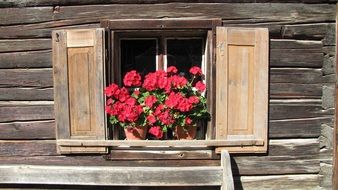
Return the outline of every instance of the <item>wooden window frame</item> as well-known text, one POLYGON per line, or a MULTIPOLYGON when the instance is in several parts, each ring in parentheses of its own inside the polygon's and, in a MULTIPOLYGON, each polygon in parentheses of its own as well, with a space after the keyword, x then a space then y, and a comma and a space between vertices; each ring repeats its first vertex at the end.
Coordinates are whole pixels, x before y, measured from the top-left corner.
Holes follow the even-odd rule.
MULTIPOLYGON (((110 147, 113 149, 118 148, 131 149, 139 147, 148 148, 158 147, 163 148, 198 148, 209 147, 216 148, 216 152, 219 153, 222 148, 229 148, 229 152, 234 153, 251 152, 260 153, 264 153, 267 151, 262 149, 252 151, 249 147, 256 146, 266 146, 266 143, 264 139, 244 139, 232 140, 234 139, 222 140, 216 139, 216 122, 215 118, 216 112, 216 46, 216 27, 222 26, 222 19, 204 19, 200 20, 182 19, 124 19, 122 20, 105 20, 101 21, 101 27, 105 28, 106 36, 106 66, 107 76, 106 80, 111 84, 117 76, 114 72, 114 68, 111 67, 112 63, 115 59, 113 56, 117 50, 115 42, 115 37, 114 33, 119 32, 137 31, 168 32, 176 31, 189 32, 193 30, 198 31, 204 31, 206 34, 206 41, 208 52, 207 56, 210 62, 206 64, 208 78, 207 82, 208 90, 208 108, 212 118, 208 123, 207 128, 206 140, 187 140, 183 141, 177 140, 134 140, 132 141, 120 140, 58 140, 58 146, 75 147, 110 147), (237 147, 242 147, 242 150, 237 150, 237 147)), ((117 139, 115 136, 113 139, 117 139)))

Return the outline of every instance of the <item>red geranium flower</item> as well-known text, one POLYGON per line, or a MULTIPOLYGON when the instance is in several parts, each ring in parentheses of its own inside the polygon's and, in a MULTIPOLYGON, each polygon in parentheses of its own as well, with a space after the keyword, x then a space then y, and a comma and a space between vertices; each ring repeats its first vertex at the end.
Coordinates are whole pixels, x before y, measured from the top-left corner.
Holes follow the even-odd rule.
POLYGON ((118 85, 117 85, 113 83, 114 84, 112 84, 105 88, 105 94, 108 96, 106 97, 110 97, 112 96, 116 93, 117 89, 118 91, 119 89, 118 85))
POLYGON ((194 66, 188 71, 192 74, 195 75, 200 75, 198 76, 202 75, 202 71, 200 67, 194 66))
POLYGON ((149 107, 150 108, 154 107, 153 106, 153 104, 157 102, 157 100, 156 96, 152 95, 148 96, 147 96, 145 100, 145 105, 149 107))
POLYGON ((148 115, 147 118, 146 118, 149 124, 152 125, 156 122, 156 120, 155 116, 151 115, 148 115))
POLYGON ((163 136, 163 131, 162 131, 160 126, 154 126, 149 129, 149 133, 153 135, 158 139, 162 138, 163 136))
POLYGON ((206 88, 206 86, 203 82, 199 81, 195 84, 195 88, 201 92, 203 92, 206 88))
POLYGON ((194 104, 198 104, 199 102, 199 98, 196 96, 192 96, 188 98, 189 103, 194 104))
POLYGON ((124 85, 128 87, 133 86, 140 86, 141 84, 141 77, 139 73, 138 74, 136 70, 132 70, 132 71, 126 73, 126 75, 124 77, 123 81, 124 85))
POLYGON ((186 117, 185 120, 185 124, 189 125, 192 124, 192 120, 188 117, 186 117))
POLYGON ((171 66, 167 68, 167 72, 172 74, 176 74, 178 71, 176 67, 175 66, 171 66))

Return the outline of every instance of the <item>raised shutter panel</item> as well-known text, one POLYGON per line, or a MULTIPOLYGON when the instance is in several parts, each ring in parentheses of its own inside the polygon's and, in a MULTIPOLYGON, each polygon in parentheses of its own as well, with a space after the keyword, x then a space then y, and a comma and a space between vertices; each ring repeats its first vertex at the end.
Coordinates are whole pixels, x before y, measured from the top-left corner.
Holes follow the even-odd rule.
MULTIPOLYGON (((53 60, 54 94, 55 114, 57 133, 57 140, 77 139, 86 140, 102 140, 106 139, 106 119, 104 110, 105 100, 103 90, 105 85, 104 52, 104 29, 79 29, 77 30, 63 30, 53 31, 52 37, 53 43, 53 60)), ((106 147, 67 147, 57 142, 57 148, 59 153, 106 153, 106 147)))
POLYGON ((226 149, 233 152, 266 152, 267 148, 268 116, 268 46, 269 40, 268 30, 263 28, 235 28, 217 27, 216 32, 216 139, 229 140, 239 140, 239 146, 231 147, 227 147, 226 149), (257 143, 250 146, 240 146, 240 140, 247 140, 249 139, 256 140, 257 143))

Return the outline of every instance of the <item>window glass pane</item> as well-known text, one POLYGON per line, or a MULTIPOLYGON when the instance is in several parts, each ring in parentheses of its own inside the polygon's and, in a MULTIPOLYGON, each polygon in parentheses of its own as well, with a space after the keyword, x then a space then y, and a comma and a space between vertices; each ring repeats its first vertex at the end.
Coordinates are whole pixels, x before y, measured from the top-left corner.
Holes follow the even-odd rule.
POLYGON ((202 59, 202 39, 168 39, 167 42, 167 66, 174 66, 179 70, 180 74, 185 76, 189 79, 189 69, 193 66, 197 66, 201 67, 202 59))
POLYGON ((129 71, 134 70, 138 71, 144 77, 147 73, 156 71, 156 40, 150 40, 146 39, 138 40, 131 40, 127 39, 129 40, 121 40, 121 71, 122 77, 129 71))

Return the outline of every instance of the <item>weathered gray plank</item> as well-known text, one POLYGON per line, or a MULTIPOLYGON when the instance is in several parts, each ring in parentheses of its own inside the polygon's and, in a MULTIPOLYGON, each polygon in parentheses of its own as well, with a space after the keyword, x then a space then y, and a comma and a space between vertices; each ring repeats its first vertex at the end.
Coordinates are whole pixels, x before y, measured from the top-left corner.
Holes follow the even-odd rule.
MULTIPOLYGON (((322 73, 321 69, 317 69, 297 68, 292 68, 294 69, 286 68, 274 68, 270 69, 270 83, 289 83, 310 84, 321 84, 322 82, 322 73)), ((321 58, 323 59, 322 55, 321 58)))
POLYGON ((314 52, 321 52, 322 50, 323 45, 321 41, 309 40, 301 40, 283 39, 271 39, 270 42, 270 48, 273 49, 306 49, 310 50, 314 52))
POLYGON ((320 177, 316 174, 311 174, 313 175, 285 175, 263 176, 248 176, 236 177, 235 180, 235 187, 239 189, 258 190, 256 189, 263 190, 268 190, 272 189, 285 190, 308 189, 317 189, 318 187, 320 177))
POLYGON ((292 50, 284 50, 276 49, 274 50, 270 50, 271 53, 270 58, 270 65, 276 67, 274 66, 282 67, 280 66, 301 67, 321 67, 323 63, 323 53, 312 53, 307 50, 302 50, 298 51, 292 50))
MULTIPOLYGON (((51 50, 44 50, 40 51, 36 51, 20 52, 4 53, 0 53, 0 67, 1 69, 6 68, 39 68, 52 67, 51 54, 51 50)), ((25 30, 21 30, 19 31, 23 31, 25 30)))
POLYGON ((287 101, 280 101, 270 102, 269 111, 269 119, 272 120, 294 119, 313 118, 327 115, 331 115, 333 114, 333 110, 323 110, 320 102, 316 103, 317 102, 302 102, 303 100, 300 102, 294 102, 286 100, 287 101))
POLYGON ((76 20, 69 20, 57 21, 57 20, 52 22, 42 23, 24 25, 2 26, 0 26, 0 38, 12 39, 17 38, 50 38, 51 36, 52 30, 67 29, 71 29, 92 28, 99 28, 100 26, 99 22, 90 24, 91 23, 77 24, 82 21, 76 20))
POLYGON ((310 118, 300 119, 280 120, 270 121, 269 124, 269 138, 310 138, 319 137, 321 133, 321 124, 323 123, 332 122, 333 118, 331 117, 324 117, 322 118, 310 118))
POLYGON ((234 175, 266 175, 271 174, 269 175, 288 174, 314 174, 319 172, 320 168, 320 158, 317 156, 312 155, 312 156, 297 157, 287 156, 281 156, 275 157, 265 156, 257 157, 253 156, 241 157, 234 157, 232 162, 232 166, 234 175))
POLYGON ((1 117, 0 118, 0 122, 21 121, 42 120, 49 120, 54 119, 54 108, 52 104, 48 104, 50 105, 22 105, 4 106, 0 106, 0 113, 1 117))
POLYGON ((36 100, 40 101, 43 100, 53 100, 53 89, 51 88, 42 89, 34 88, 0 88, 0 99, 1 101, 8 100, 31 100, 29 101, 36 100))
POLYGON ((52 69, 3 69, 1 70, 0 71, 0 87, 41 87, 52 87, 53 85, 52 69))
MULTIPOLYGON (((40 50, 44 50, 51 49, 51 40, 49 39, 15 39, 11 40, 0 40, 0 52, 6 52, 25 51, 40 50)), ((1 12, 1 8, 0 10, 1 12)))
POLYGON ((106 160, 104 157, 106 156, 92 155, 91 156, 85 155, 80 155, 82 156, 77 155, 65 156, 57 155, 59 156, 15 156, 17 157, 9 156, 0 156, 1 163, 12 164, 19 164, 42 165, 52 165, 56 166, 63 165, 75 166, 73 165, 96 166, 143 166, 148 167, 167 166, 171 167, 194 166, 220 166, 220 159, 214 160, 196 160, 198 159, 190 160, 185 159, 179 160, 148 160, 150 159, 144 160, 106 160))
POLYGON ((145 5, 135 4, 123 5, 119 4, 115 5, 97 5, 79 6, 59 7, 53 10, 53 7, 31 7, 22 9, 20 8, 7 8, 1 9, 1 14, 6 15, 0 18, 0 24, 5 25, 37 23, 46 22, 56 20, 65 20, 78 19, 80 23, 92 23, 97 22, 101 19, 106 18, 161 18, 165 17, 169 18, 188 17, 206 17, 213 18, 217 17, 226 19, 231 21, 231 19, 235 20, 243 19, 250 23, 262 22, 291 23, 301 23, 314 22, 335 21, 335 5, 309 5, 305 6, 301 4, 214 4, 210 3, 200 4, 176 3, 171 4, 161 4, 145 5))
POLYGON ((335 25, 331 23, 315 23, 313 24, 303 24, 289 25, 285 25, 282 30, 282 37, 285 38, 307 39, 313 39, 322 40, 327 34, 327 29, 328 31, 330 25, 335 25))
POLYGON ((0 139, 18 139, 16 140, 23 139, 55 139, 55 122, 53 121, 37 121, 33 122, 29 121, 30 122, 16 122, 4 123, 0 123, 0 139))
POLYGON ((4 140, 0 140, 0 156, 43 156, 58 155, 56 151, 56 147, 55 140, 34 140, 28 141, 22 140, 18 141, 8 140, 9 141, 4 140))
POLYGON ((132 4, 136 3, 141 4, 166 3, 181 2, 194 3, 198 2, 199 3, 334 3, 334 0, 282 0, 284 1, 278 0, 200 0, 196 1, 190 0, 86 0, 88 1, 75 0, 69 1, 61 0, 8 0, 0 2, 0 7, 19 7, 42 6, 52 6, 79 5, 102 4, 132 4))
POLYGON ((306 98, 313 99, 320 99, 322 96, 322 84, 303 84, 283 83, 270 83, 270 89, 269 87, 270 93, 270 98, 273 99, 285 99, 289 98, 308 99, 306 98))
POLYGON ((132 186, 212 186, 220 186, 222 182, 222 167, 182 167, 178 168, 174 167, 111 167, 98 166, 96 167, 86 166, 46 166, 24 165, 0 165, 0 183, 13 184, 48 184, 89 185, 94 185, 98 184, 103 185, 132 186))
MULTIPOLYGON (((319 141, 316 139, 288 139, 286 140, 273 140, 269 141, 269 147, 267 155, 271 156, 293 156, 310 155, 314 156, 318 155, 319 151, 319 141)), ((130 152, 124 148, 120 148, 121 150, 113 150, 117 152, 112 152, 108 157, 109 159, 128 160, 132 160, 143 159, 147 158, 148 159, 152 159, 155 157, 158 159, 165 159, 164 155, 168 155, 169 159, 180 159, 180 154, 185 154, 185 149, 182 150, 178 149, 181 153, 177 152, 173 152, 167 151, 161 152, 161 149, 159 148, 152 150, 148 150, 152 148, 148 147, 146 148, 137 148, 130 152)), ((216 159, 218 158, 210 153, 209 159, 216 159)), ((203 152, 193 152, 190 154, 199 154, 203 155, 203 152)), ((163 150, 167 150, 169 148, 162 147, 163 150)), ((206 151, 203 157, 208 158, 208 156, 205 156, 206 151)), ((175 149, 173 146, 171 150, 175 149)))

